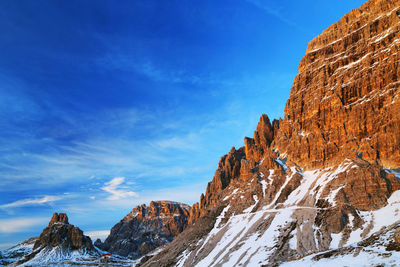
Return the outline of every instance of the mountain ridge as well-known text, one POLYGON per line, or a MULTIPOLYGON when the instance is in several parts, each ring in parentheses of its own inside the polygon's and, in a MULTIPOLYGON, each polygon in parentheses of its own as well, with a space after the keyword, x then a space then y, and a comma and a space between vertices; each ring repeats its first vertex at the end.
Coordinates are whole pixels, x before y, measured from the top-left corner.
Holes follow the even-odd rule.
POLYGON ((142 264, 146 266, 155 266, 161 262, 178 266, 192 266, 273 265, 313 253, 343 246, 363 239, 389 224, 395 223, 399 206, 400 175, 398 171, 400 164, 400 94, 398 90, 400 38, 400 0, 372 0, 353 10, 310 42, 305 55, 299 65, 299 72, 295 78, 285 109, 285 118, 271 122, 266 114, 262 115, 252 138, 246 137, 242 148, 234 148, 220 159, 215 175, 200 198, 200 203, 193 206, 189 220, 191 226, 180 234, 158 254, 142 264), (388 222, 382 222, 378 216, 389 216, 388 222), (199 221, 204 220, 213 225, 205 225, 199 221))
POLYGON ((95 245, 103 250, 126 257, 134 259, 138 258, 169 242, 187 227, 188 223, 188 219, 191 207, 185 204, 177 202, 164 200, 162 201, 151 201, 149 205, 143 204, 134 208, 118 223, 112 227, 110 234, 103 243, 96 241, 95 245))

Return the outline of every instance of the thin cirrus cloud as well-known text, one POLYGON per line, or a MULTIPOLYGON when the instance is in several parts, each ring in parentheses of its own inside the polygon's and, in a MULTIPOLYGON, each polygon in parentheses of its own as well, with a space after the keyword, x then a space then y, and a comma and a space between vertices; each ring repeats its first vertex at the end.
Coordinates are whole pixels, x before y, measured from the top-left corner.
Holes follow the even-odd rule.
POLYGON ((64 197, 58 196, 45 196, 41 198, 34 198, 24 199, 13 202, 6 204, 0 205, 0 208, 3 209, 14 208, 26 206, 37 205, 41 205, 54 202, 62 199, 64 197))
POLYGON ((303 31, 296 23, 290 20, 279 11, 279 9, 274 8, 270 6, 268 6, 267 2, 265 2, 258 0, 247 0, 247 2, 248 2, 259 8, 264 11, 268 14, 275 17, 276 18, 289 26, 294 27, 302 31, 303 31))
POLYGON ((168 70, 168 71, 158 67, 152 62, 148 60, 141 63, 137 63, 140 58, 135 57, 122 51, 112 48, 107 54, 103 56, 96 60, 97 65, 102 68, 122 70, 132 72, 134 72, 146 77, 151 80, 159 82, 178 83, 197 83, 201 81, 199 77, 189 74, 182 70, 168 70))
POLYGON ((48 218, 42 217, 44 218, 38 217, 36 218, 24 218, 4 219, 0 220, 0 233, 14 233, 23 232, 33 227, 34 226, 44 224, 48 221, 48 218))
POLYGON ((101 189, 111 194, 107 199, 110 200, 119 200, 124 198, 133 197, 138 197, 138 195, 136 192, 124 190, 124 188, 127 188, 123 185, 125 182, 125 177, 115 177, 110 181, 105 183, 105 185, 101 189))

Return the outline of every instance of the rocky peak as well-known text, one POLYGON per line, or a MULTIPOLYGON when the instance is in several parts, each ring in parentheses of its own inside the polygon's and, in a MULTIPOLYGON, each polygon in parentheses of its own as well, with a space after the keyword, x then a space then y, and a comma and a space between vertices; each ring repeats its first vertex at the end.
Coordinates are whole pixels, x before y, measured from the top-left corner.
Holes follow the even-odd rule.
POLYGON ((90 251, 95 251, 91 241, 90 237, 84 235, 82 230, 75 226, 68 223, 68 216, 64 213, 54 213, 48 225, 42 232, 35 244, 34 249, 38 248, 53 247, 62 246, 62 247, 74 250, 84 249, 90 251))
POLYGON ((48 225, 49 226, 54 225, 52 224, 58 223, 69 224, 68 219, 68 218, 67 214, 63 213, 54 213, 48 225))
POLYGON ((38 238, 34 238, 34 243, 32 250, 16 263, 16 265, 24 264, 28 266, 38 266, 49 265, 53 266, 55 261, 56 262, 75 260, 80 257, 98 258, 99 254, 98 252, 94 247, 90 238, 90 237, 84 235, 82 230, 68 222, 68 216, 64 213, 54 213, 48 225, 42 232, 38 238))
POLYGON ((215 173, 212 181, 208 183, 205 196, 201 197, 201 201, 200 206, 203 208, 210 207, 214 203, 218 202, 218 196, 219 192, 228 186, 232 180, 239 179, 242 159, 245 159, 245 151, 243 147, 238 149, 237 150, 234 146, 227 155, 222 156, 219 162, 218 167, 215 173))
POLYGON ((254 133, 254 140, 256 145, 259 146, 265 150, 269 147, 274 138, 274 128, 266 114, 263 114, 260 118, 260 120, 254 133))

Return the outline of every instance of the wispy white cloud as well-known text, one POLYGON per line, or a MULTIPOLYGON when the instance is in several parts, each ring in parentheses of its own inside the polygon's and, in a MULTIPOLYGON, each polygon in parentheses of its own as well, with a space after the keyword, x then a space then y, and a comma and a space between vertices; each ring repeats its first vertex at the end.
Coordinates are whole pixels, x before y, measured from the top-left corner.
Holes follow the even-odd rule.
POLYGON ((297 29, 302 30, 296 23, 288 19, 279 9, 272 7, 269 4, 268 6, 268 1, 256 0, 245 0, 248 2, 261 9, 271 16, 273 16, 282 22, 288 25, 297 29))
MULTIPOLYGON (((213 84, 220 84, 225 82, 221 81, 221 77, 217 77, 212 73, 205 74, 203 73, 193 73, 183 68, 172 68, 160 66, 157 61, 150 58, 145 58, 141 55, 136 54, 129 50, 125 49, 117 48, 114 46, 110 46, 108 52, 98 58, 94 63, 101 68, 120 70, 135 73, 157 82, 162 82, 174 84, 187 83, 196 85, 213 84)), ((100 37, 100 38, 107 46, 109 42, 100 37)))
POLYGON ((100 239, 103 241, 105 240, 110 233, 110 230, 99 230, 97 231, 90 231, 84 232, 84 234, 90 237, 93 241, 93 242, 99 238, 100 239))
POLYGON ((152 177, 153 180, 161 180, 170 177, 176 178, 185 176, 189 177, 194 175, 195 174, 206 173, 212 171, 215 166, 213 165, 206 165, 194 167, 185 166, 181 166, 178 161, 178 163, 172 164, 166 166, 155 168, 145 171, 143 171, 137 174, 137 178, 144 177, 152 177))
POLYGON ((198 76, 190 75, 183 70, 166 70, 158 67, 152 62, 148 60, 140 63, 140 58, 135 58, 130 55, 125 54, 118 50, 114 48, 110 53, 105 55, 97 60, 98 66, 109 68, 127 71, 134 72, 146 77, 151 80, 159 82, 180 83, 191 83, 195 84, 203 81, 198 76))
POLYGON ((112 195, 107 198, 109 200, 117 200, 130 197, 138 197, 138 195, 136 192, 124 190, 125 186, 121 186, 125 181, 125 177, 115 177, 110 181, 104 184, 106 185, 100 189, 104 190, 112 195))
POLYGON ((156 140, 150 143, 154 148, 159 149, 168 149, 191 150, 195 150, 198 146, 198 137, 195 133, 191 133, 185 136, 176 136, 169 138, 164 139, 156 140))
POLYGON ((46 218, 42 217, 44 218, 24 218, 4 219, 0 220, 0 232, 3 233, 14 233, 23 232, 30 228, 41 224, 44 224, 50 219, 46 217, 46 218))
POLYGON ((37 205, 41 205, 49 203, 63 199, 63 197, 59 196, 45 196, 41 198, 34 198, 24 199, 13 202, 6 204, 0 205, 0 209, 15 208, 25 206, 37 205))

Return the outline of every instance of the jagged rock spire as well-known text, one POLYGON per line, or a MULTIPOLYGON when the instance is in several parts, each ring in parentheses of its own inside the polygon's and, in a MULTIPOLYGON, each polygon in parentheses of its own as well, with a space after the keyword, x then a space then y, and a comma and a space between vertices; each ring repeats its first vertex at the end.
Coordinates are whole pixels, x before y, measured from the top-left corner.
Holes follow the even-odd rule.
POLYGON ((68 219, 68 217, 66 213, 54 213, 49 223, 49 227, 50 226, 56 223, 60 223, 69 224, 68 219))

